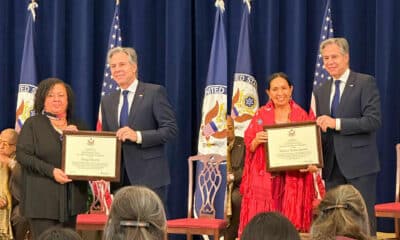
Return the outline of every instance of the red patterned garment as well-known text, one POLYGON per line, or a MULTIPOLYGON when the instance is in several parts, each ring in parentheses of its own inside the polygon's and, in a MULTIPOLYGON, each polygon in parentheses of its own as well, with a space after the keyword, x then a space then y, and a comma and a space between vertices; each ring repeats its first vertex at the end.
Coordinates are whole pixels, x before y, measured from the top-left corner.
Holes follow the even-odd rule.
MULTIPOLYGON (((255 137, 257 132, 263 131, 264 125, 275 125, 274 105, 270 100, 267 104, 259 109, 253 118, 245 132, 244 140, 246 145, 246 154, 245 163, 240 191, 243 197, 242 199, 239 232, 239 237, 248 222, 257 214, 261 212, 272 211, 276 211, 281 213, 287 217, 295 226, 300 232, 308 232, 311 224, 313 200, 317 197, 314 187, 314 182, 312 173, 304 173, 297 171, 289 171, 277 173, 271 173, 266 171, 264 144, 260 144, 254 152, 250 152, 250 146, 252 141, 255 137)), ((291 112, 289 118, 290 122, 299 122, 312 120, 304 110, 297 104, 293 101, 290 101, 291 112)))

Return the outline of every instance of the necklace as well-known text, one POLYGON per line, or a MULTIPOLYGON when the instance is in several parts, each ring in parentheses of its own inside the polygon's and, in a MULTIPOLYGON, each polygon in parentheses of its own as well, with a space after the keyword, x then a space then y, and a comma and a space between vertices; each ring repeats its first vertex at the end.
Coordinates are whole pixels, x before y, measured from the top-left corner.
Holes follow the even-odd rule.
POLYGON ((55 130, 60 133, 62 133, 63 129, 65 129, 66 128, 68 124, 65 116, 60 118, 53 114, 45 111, 43 109, 42 114, 45 115, 50 121, 50 122, 55 130))

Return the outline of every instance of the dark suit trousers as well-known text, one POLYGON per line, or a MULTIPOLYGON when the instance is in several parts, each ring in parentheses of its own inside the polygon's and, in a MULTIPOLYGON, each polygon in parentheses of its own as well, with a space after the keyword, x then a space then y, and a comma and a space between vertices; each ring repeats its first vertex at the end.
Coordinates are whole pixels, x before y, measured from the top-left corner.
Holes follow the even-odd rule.
POLYGON ((333 167, 331 174, 328 179, 325 179, 326 183, 326 189, 329 190, 339 185, 344 184, 350 184, 354 186, 360 192, 363 197, 366 204, 367 209, 371 228, 371 235, 376 237, 376 221, 374 207, 376 200, 376 187, 377 173, 367 175, 352 179, 346 179, 343 175, 338 165, 335 156, 333 167))
MULTIPOLYGON (((132 185, 129 180, 128 175, 125 168, 124 167, 122 171, 121 169, 121 181, 119 182, 111 182, 110 187, 112 193, 114 194, 121 188, 125 186, 130 186, 132 185)), ((167 214, 167 202, 168 190, 167 186, 160 186, 162 187, 154 188, 149 188, 152 190, 158 195, 163 203, 166 212, 167 214)))

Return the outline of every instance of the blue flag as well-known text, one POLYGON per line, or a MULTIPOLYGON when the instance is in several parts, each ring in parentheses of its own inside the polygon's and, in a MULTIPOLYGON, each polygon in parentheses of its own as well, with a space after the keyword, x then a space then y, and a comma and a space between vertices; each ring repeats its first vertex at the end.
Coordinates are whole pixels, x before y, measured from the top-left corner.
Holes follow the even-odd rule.
MULTIPOLYGON (((198 154, 219 154, 226 157, 227 151, 226 116, 227 110, 227 50, 224 24, 223 20, 224 2, 221 0, 216 0, 215 5, 217 7, 216 12, 214 29, 212 46, 211 50, 207 80, 203 102, 202 117, 199 137, 198 154)), ((214 204, 215 210, 215 218, 224 219, 226 180, 226 160, 220 166, 222 177, 221 186, 217 192, 211 192, 208 194, 215 194, 214 204)), ((194 216, 197 217, 201 207, 202 196, 197 184, 194 195, 194 216)), ((198 179, 198 174, 203 167, 201 163, 196 166, 196 179, 198 179)), ((216 183, 209 182, 211 190, 211 185, 216 183)), ((204 239, 209 239, 205 235, 204 239)))
POLYGON ((226 124, 227 102, 227 51, 225 31, 223 19, 224 3, 222 0, 216 0, 216 12, 213 38, 205 91, 203 101, 201 126, 200 128, 198 150, 199 154, 218 154, 226 156, 227 139, 226 138, 226 124))
POLYGON ((244 132, 253 116, 259 107, 259 102, 257 90, 257 82, 253 75, 250 53, 249 32, 250 2, 246 0, 243 5, 243 9, 241 25, 239 40, 237 53, 236 66, 234 77, 232 100, 231 116, 235 123, 235 135, 244 137, 244 132))
POLYGON ((38 5, 36 2, 31 2, 28 7, 28 16, 25 34, 24 46, 23 50, 21 66, 20 78, 16 109, 16 115, 15 130, 19 132, 22 127, 24 123, 30 116, 34 115, 34 109, 33 111, 35 92, 36 94, 38 80, 37 79, 37 73, 35 57, 34 40, 34 23, 36 14, 34 9, 38 7, 38 5))
MULTIPOLYGON (((333 38, 334 36, 333 25, 331 15, 331 4, 330 0, 327 0, 324 16, 322 22, 320 35, 319 46, 321 42, 329 38, 333 38)), ((324 67, 323 64, 323 60, 321 54, 318 49, 314 76, 313 89, 314 90, 320 86, 326 81, 330 80, 332 78, 331 77, 324 67)), ((315 101, 314 96, 312 96, 310 110, 310 115, 315 116, 315 101)))
MULTIPOLYGON (((118 47, 122 45, 122 41, 121 34, 119 16, 119 2, 117 1, 115 8, 114 15, 109 35, 107 49, 109 50, 115 47, 118 47)), ((108 59, 106 59, 105 64, 102 89, 101 96, 102 97, 108 95, 112 92, 116 90, 119 90, 119 87, 117 83, 113 80, 111 76, 111 72, 108 63, 108 59)), ((98 118, 97 126, 96 127, 97 131, 101 131, 102 130, 101 107, 100 105, 99 107, 98 118)))

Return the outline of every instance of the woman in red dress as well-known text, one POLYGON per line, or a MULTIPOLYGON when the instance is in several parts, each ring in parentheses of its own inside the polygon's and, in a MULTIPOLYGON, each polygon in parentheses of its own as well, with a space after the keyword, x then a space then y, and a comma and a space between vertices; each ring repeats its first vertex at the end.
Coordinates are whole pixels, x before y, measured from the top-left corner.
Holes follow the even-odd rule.
POLYGON ((312 210, 312 205, 313 201, 316 197, 312 172, 317 171, 316 166, 311 166, 303 170, 284 171, 277 173, 273 173, 266 171, 264 143, 268 141, 268 133, 262 130, 264 126, 293 122, 299 122, 312 120, 306 112, 297 104, 291 99, 293 87, 286 74, 282 73, 275 73, 270 76, 268 86, 266 90, 270 100, 262 107, 257 111, 245 132, 244 140, 246 145, 246 154, 245 163, 240 191, 243 196, 241 208, 239 235, 240 236, 245 226, 257 213, 269 211, 276 211, 281 213, 285 216, 295 225, 296 229, 302 232, 308 232, 311 224, 312 210))

